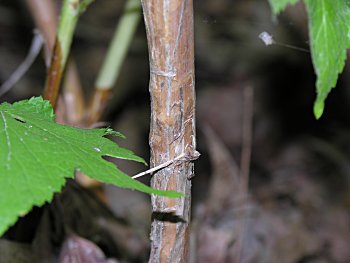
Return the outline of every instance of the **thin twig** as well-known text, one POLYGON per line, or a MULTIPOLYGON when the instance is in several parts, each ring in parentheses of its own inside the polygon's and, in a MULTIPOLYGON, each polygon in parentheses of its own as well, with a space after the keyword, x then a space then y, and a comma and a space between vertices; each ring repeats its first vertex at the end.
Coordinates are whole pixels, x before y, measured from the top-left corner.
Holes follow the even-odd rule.
MULTIPOLYGON (((239 198, 241 207, 244 207, 247 202, 250 168, 252 145, 252 140, 253 118, 253 108, 254 96, 253 89, 249 84, 244 88, 243 97, 244 101, 244 105, 242 130, 242 149, 241 153, 240 174, 240 193, 239 198)), ((237 260, 236 262, 240 263, 242 259, 244 239, 244 237, 246 226, 246 218, 243 218, 241 224, 238 231, 237 252, 237 260)))
POLYGON ((134 179, 141 177, 145 175, 150 174, 161 169, 166 167, 170 165, 176 161, 179 160, 185 156, 185 153, 183 153, 181 154, 175 158, 159 165, 150 169, 133 176, 131 177, 134 179))
POLYGON ((253 88, 249 85, 244 88, 244 105, 242 135, 242 149, 241 154, 240 171, 241 177, 240 175, 241 181, 241 191, 242 195, 246 195, 248 191, 249 178, 250 168, 251 157, 252 145, 252 137, 253 115, 253 103, 254 99, 253 88))
POLYGON ((198 158, 200 155, 201 154, 197 151, 193 151, 192 153, 186 152, 183 153, 179 155, 173 159, 161 164, 154 167, 150 169, 133 176, 131 177, 134 179, 141 177, 145 175, 153 173, 157 171, 166 167, 167 167, 175 162, 180 161, 192 161, 198 159, 198 158))
POLYGON ((36 30, 34 30, 34 35, 30 48, 26 57, 23 61, 19 66, 11 75, 0 87, 0 96, 1 96, 8 92, 23 76, 28 70, 35 60, 39 53, 43 45, 43 39, 41 34, 36 30))

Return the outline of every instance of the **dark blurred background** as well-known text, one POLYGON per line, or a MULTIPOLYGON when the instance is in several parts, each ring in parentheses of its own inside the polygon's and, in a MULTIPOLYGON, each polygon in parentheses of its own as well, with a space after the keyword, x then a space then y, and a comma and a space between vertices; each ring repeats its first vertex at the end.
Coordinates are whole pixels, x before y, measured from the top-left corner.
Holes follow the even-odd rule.
MULTIPOLYGON (((315 76, 310 55, 306 13, 302 1, 276 17, 272 14, 267 0, 194 0, 197 108, 197 133, 198 149, 202 155, 195 163, 196 176, 192 179, 193 187, 193 241, 191 249, 193 262, 236 262, 239 249, 241 262, 281 262, 285 263, 326 262, 350 262, 349 186, 350 172, 349 159, 350 149, 349 120, 350 91, 348 87, 350 68, 346 67, 336 86, 327 99, 324 115, 316 122, 312 112, 315 96, 315 76), (243 141, 242 126, 244 121, 252 123, 252 151, 249 178, 249 197, 242 206, 237 205, 239 178, 239 168, 243 141), (272 35, 276 43, 267 47, 259 38, 259 34, 265 31, 272 35), (247 100, 253 103, 253 115, 246 114, 247 100), (245 95, 247 89, 253 90, 253 98, 245 95)), ((102 120, 127 136, 127 140, 117 142, 149 160, 148 140, 150 113, 148 86, 149 73, 147 44, 144 25, 142 21, 132 42, 111 100, 102 120)), ((71 54, 75 59, 87 100, 123 7, 123 0, 98 0, 93 3, 79 21, 74 40, 71 54)), ((5 81, 26 56, 33 34, 33 21, 23 1, 1 0, 0 8, 0 84, 5 81)), ((148 195, 106 186, 110 208, 117 217, 122 218, 147 238, 151 214, 148 195)), ((43 56, 39 56, 25 76, 7 93, 0 98, 0 102, 11 102, 42 94, 46 71, 43 56)), ((131 175, 147 168, 137 164, 118 161, 119 168, 131 175)))

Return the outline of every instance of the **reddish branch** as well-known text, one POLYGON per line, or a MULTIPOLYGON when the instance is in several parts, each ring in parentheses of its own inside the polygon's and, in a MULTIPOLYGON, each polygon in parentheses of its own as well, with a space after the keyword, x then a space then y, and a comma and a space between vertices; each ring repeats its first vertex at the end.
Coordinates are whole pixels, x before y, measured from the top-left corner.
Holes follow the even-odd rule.
MULTIPOLYGON (((60 73, 61 69, 57 64, 59 63, 60 51, 56 46, 54 51, 57 22, 57 12, 55 4, 53 1, 32 0, 26 0, 27 5, 40 32, 43 36, 45 41, 45 58, 47 67, 49 67, 51 62, 52 53, 55 52, 55 62, 53 63, 48 71, 48 80, 44 96, 51 101, 54 105, 57 99, 59 84, 61 81, 62 74, 60 73)), ((84 111, 84 102, 81 84, 78 75, 76 67, 73 61, 69 61, 64 86, 64 92, 63 96, 65 109, 58 109, 57 112, 64 112, 69 113, 64 116, 65 122, 76 125, 81 125, 81 123, 84 111)), ((64 106, 62 104, 58 106, 64 106)))
MULTIPOLYGON (((193 13, 192 0, 143 0, 142 2, 149 46, 150 73, 151 113, 151 130, 150 135, 151 163, 153 167, 173 159, 187 151, 195 152, 195 123, 194 119, 195 107, 194 72, 193 29, 193 13)), ((163 189, 180 191, 185 194, 186 198, 172 199, 156 196, 152 197, 153 218, 151 234, 151 249, 150 262, 188 262, 189 229, 191 197, 191 183, 190 179, 193 175, 193 163, 189 160, 187 161, 175 162, 171 165, 155 173, 151 180, 152 187, 163 189)))

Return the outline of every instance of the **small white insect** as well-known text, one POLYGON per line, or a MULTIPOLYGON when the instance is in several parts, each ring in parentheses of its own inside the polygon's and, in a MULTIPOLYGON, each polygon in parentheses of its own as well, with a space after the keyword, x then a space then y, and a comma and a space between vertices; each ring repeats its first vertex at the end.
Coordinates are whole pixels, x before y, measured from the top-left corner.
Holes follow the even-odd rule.
POLYGON ((263 32, 259 34, 259 38, 263 41, 266 46, 268 46, 274 44, 275 42, 272 36, 273 35, 271 35, 267 32, 263 31, 265 32, 263 32))

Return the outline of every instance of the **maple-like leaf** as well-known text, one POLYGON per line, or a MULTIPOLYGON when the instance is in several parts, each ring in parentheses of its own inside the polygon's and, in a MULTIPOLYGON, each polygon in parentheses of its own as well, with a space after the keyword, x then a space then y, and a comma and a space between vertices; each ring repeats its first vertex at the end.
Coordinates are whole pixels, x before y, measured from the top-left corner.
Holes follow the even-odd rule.
POLYGON ((120 187, 138 190, 146 193, 162 195, 170 197, 182 197, 179 193, 171 191, 163 191, 151 188, 131 178, 123 173, 112 163, 105 160, 101 156, 107 156, 135 161, 144 162, 142 158, 138 157, 131 151, 120 147, 104 136, 123 136, 110 129, 82 129, 59 124, 54 121, 54 114, 50 103, 39 97, 28 99, 12 104, 4 103, 0 105, 0 236, 20 217, 29 212, 33 206, 40 206, 51 200, 55 192, 59 191, 65 183, 65 178, 72 178, 77 170, 90 177, 103 182, 113 184, 120 187))

